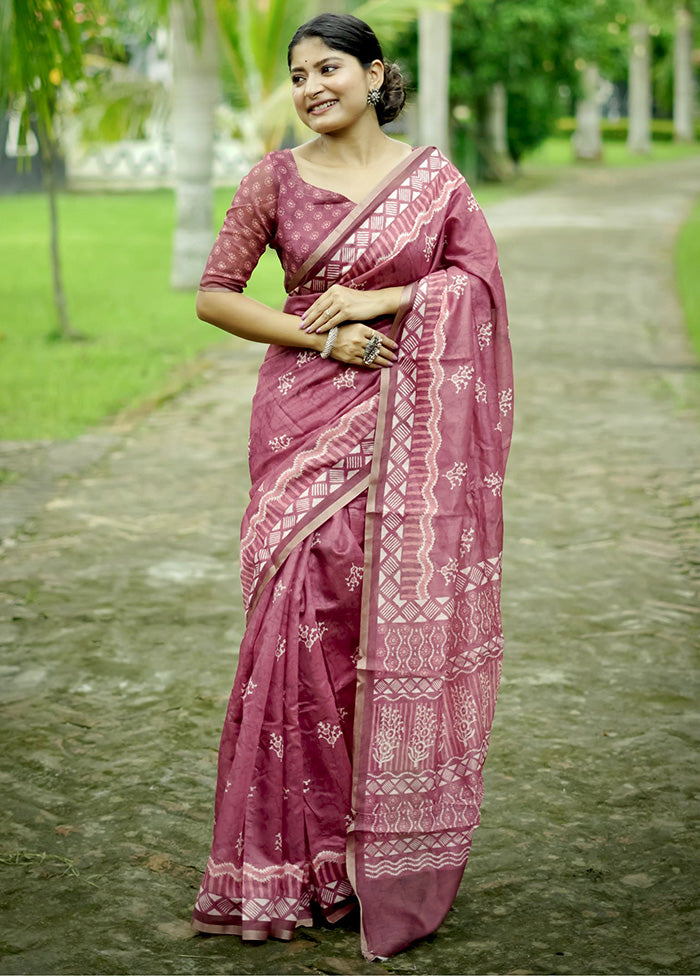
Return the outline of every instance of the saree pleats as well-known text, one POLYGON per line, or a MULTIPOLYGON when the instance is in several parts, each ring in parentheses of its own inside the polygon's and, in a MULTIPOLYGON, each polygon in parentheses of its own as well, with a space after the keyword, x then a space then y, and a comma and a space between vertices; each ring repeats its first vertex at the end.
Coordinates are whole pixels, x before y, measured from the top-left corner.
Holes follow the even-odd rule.
POLYGON ((228 707, 220 746, 213 846, 195 908, 192 924, 201 931, 238 934, 245 939, 291 938, 296 925, 311 925, 310 901, 316 901, 329 918, 338 918, 353 893, 346 873, 346 838, 350 809, 351 757, 362 566, 365 498, 361 495, 307 537, 289 558, 266 591, 249 622, 240 652, 240 662, 228 707))

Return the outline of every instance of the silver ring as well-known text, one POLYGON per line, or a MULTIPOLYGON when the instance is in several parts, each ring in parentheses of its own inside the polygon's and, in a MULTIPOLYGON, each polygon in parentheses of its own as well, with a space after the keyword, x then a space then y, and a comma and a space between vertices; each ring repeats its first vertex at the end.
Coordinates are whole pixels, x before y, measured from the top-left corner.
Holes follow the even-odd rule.
POLYGON ((324 317, 327 318, 331 316, 332 312, 330 309, 327 309, 324 313, 324 317))
POLYGON ((370 365, 377 356, 381 347, 381 335, 375 332, 369 339, 364 349, 363 356, 363 361, 366 365, 370 365))

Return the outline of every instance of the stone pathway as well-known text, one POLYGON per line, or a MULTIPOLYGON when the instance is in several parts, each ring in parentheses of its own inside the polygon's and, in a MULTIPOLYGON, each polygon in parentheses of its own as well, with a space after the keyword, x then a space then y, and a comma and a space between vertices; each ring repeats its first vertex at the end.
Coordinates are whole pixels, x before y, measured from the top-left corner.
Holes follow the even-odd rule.
POLYGON ((694 751, 693 658, 700 642, 700 375, 684 334, 670 265, 675 231, 700 189, 699 159, 626 171, 589 171, 570 182, 490 208, 509 296, 517 372, 517 425, 506 496, 507 544, 504 589, 507 658, 487 771, 483 821, 456 905, 438 935, 384 964, 363 962, 356 933, 343 929, 303 930, 291 944, 241 945, 237 939, 190 937, 187 919, 208 850, 217 743, 242 630, 237 574, 238 519, 247 497, 247 414, 261 349, 238 341, 214 353, 206 382, 169 403, 128 433, 94 433, 73 446, 3 445, 0 466, 17 474, 0 491, 6 535, 0 566, 3 836, 0 845, 3 915, 1 973, 84 974, 521 973, 697 973, 692 913, 698 877, 693 817, 698 786, 694 751))

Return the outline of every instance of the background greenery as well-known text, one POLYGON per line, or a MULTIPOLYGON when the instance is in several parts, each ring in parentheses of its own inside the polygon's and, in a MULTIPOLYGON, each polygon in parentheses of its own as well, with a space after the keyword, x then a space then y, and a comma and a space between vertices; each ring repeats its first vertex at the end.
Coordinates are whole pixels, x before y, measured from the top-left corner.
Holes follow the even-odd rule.
MULTIPOLYGON (((170 191, 117 194, 66 194, 60 200, 67 291, 76 328, 87 335, 89 341, 78 343, 47 342, 48 323, 53 319, 47 240, 49 231, 46 199, 40 194, 0 198, 0 261, 3 268, 0 302, 3 312, 0 337, 0 437, 7 439, 64 438, 75 436, 93 424, 114 419, 170 395, 198 377, 207 361, 197 355, 228 336, 195 318, 193 294, 172 291, 169 284, 174 201, 170 191)), ((476 186, 477 196, 488 214, 489 205, 509 195, 526 192, 564 174, 572 159, 568 139, 550 139, 532 154, 520 177, 510 184, 476 186)), ((700 204, 679 237, 677 260, 679 286, 688 322, 700 352, 700 204)), ((267 251, 249 284, 248 294, 267 303, 281 305, 284 295, 277 256, 267 251)), ((605 146, 606 165, 648 164, 649 158, 629 155, 623 143, 613 142, 605 146)), ((697 147, 656 142, 651 160, 676 158, 700 151, 697 147)), ((222 188, 216 194, 217 222, 222 220, 233 190, 222 188)))

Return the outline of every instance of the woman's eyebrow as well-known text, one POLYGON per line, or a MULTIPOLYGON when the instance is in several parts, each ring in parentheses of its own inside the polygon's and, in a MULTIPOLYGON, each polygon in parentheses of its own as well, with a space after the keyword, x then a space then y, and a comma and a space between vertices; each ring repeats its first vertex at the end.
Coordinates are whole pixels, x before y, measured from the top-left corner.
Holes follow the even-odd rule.
MULTIPOLYGON (((313 67, 318 67, 329 61, 336 60, 340 55, 334 55, 332 56, 328 56, 314 63, 313 67)), ((290 73, 306 70, 302 67, 296 67, 294 66, 290 68, 290 73)))

